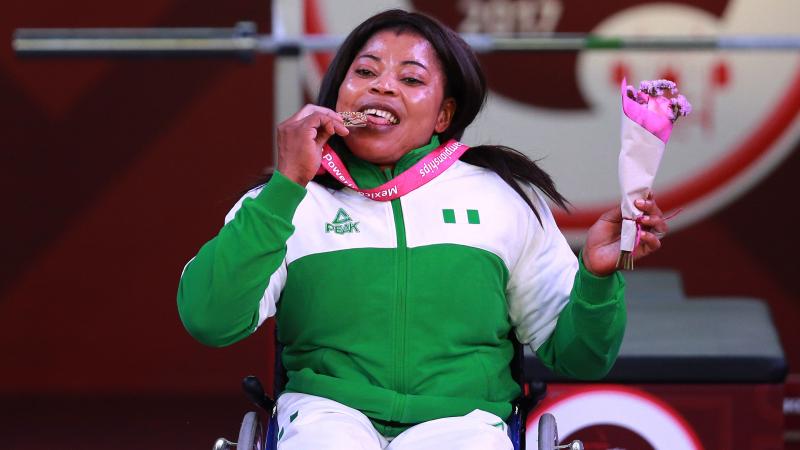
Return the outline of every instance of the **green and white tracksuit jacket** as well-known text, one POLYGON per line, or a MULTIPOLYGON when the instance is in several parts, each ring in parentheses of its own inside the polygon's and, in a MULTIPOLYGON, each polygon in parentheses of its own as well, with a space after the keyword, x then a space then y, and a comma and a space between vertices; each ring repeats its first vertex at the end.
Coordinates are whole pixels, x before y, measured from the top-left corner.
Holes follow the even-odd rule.
MULTIPOLYGON (((619 274, 598 279, 583 268, 569 248, 541 195, 529 188, 529 195, 541 216, 542 224, 519 196, 492 171, 459 161, 432 181, 394 201, 382 202, 368 199, 348 188, 332 190, 313 182, 304 188, 276 173, 264 187, 249 192, 229 213, 225 226, 185 267, 178 293, 179 312, 186 328, 197 340, 212 346, 227 346, 250 335, 269 317, 276 314, 288 382, 285 390, 326 397, 364 412, 384 436, 394 436, 413 424, 442 417, 464 415, 477 408, 506 418, 520 390, 509 369, 514 347, 507 337, 513 327, 520 342, 531 346, 546 365, 561 373, 580 378, 598 378, 608 372, 617 354, 625 327, 624 282, 619 274)), ((360 188, 374 188, 402 172, 439 145, 435 137, 430 144, 406 154, 392 171, 383 171, 350 155, 341 155, 360 188)))

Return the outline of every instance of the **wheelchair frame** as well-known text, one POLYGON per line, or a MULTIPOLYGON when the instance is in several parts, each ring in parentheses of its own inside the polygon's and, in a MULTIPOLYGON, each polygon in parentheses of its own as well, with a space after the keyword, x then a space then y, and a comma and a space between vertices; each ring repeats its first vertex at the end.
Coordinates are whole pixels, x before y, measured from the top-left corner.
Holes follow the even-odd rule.
MULTIPOLYGON (((231 442, 224 438, 217 438, 212 450, 276 450, 279 437, 277 421, 277 402, 268 396, 257 377, 250 375, 243 379, 242 388, 249 400, 263 411, 270 413, 267 419, 264 413, 256 411, 247 412, 242 421, 237 442, 231 442)), ((512 413, 508 420, 508 435, 515 450, 526 450, 526 415, 546 394, 546 386, 543 382, 535 381, 527 382, 524 377, 524 349, 515 339, 512 332, 511 338, 515 349, 512 365, 512 374, 522 385, 523 394, 512 403, 512 413)), ((583 445, 579 440, 565 445, 559 445, 556 421, 552 414, 544 414, 539 418, 538 429, 539 436, 538 450, 555 450, 560 449, 583 450, 583 445)), ((282 346, 277 340, 277 331, 274 373, 274 393, 281 391, 285 382, 285 373, 280 356, 282 352, 282 346)))

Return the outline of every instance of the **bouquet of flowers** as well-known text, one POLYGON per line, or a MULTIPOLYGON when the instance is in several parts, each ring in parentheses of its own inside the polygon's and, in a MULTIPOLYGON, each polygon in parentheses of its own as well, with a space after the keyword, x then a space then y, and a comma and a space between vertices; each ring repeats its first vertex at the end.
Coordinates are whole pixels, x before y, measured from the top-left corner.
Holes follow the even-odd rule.
POLYGON ((684 96, 679 94, 675 83, 668 80, 641 81, 638 91, 623 78, 621 87, 622 105, 621 147, 618 170, 622 196, 621 206, 623 221, 622 225, 620 254, 617 263, 618 268, 632 270, 635 250, 641 228, 639 221, 643 213, 634 206, 634 200, 647 198, 650 193, 661 159, 675 122, 679 117, 688 115, 692 109, 691 105, 684 96))

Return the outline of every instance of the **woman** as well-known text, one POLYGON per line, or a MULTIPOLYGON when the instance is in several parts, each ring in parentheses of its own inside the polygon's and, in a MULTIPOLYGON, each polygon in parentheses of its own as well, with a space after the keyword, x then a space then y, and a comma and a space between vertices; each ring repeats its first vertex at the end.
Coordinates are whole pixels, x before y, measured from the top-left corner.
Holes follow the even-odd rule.
MULTIPOLYGON (((621 217, 618 208, 608 212, 590 229, 582 255, 577 259, 561 235, 540 191, 563 207, 564 202, 547 175, 523 155, 499 146, 475 146, 456 161, 451 138, 460 138, 485 101, 486 85, 475 56, 457 34, 427 16, 395 10, 378 14, 357 27, 346 39, 323 80, 318 105, 307 105, 278 127, 279 162, 275 173, 266 185, 253 190, 235 205, 218 235, 206 244, 184 270, 178 295, 180 315, 189 333, 208 345, 224 346, 244 338, 276 312, 288 383, 278 402, 281 449, 511 448, 503 421, 520 389, 508 370, 514 347, 507 337, 513 328, 519 341, 532 347, 547 366, 577 378, 602 378, 615 360, 625 327, 624 283, 615 270, 621 217), (367 112, 367 127, 347 128, 336 111, 367 112), (394 197, 372 199, 357 193, 398 181, 394 197), (342 188, 341 166, 331 163, 340 156, 354 188, 342 188), (317 175, 322 164, 337 176, 317 175)), ((659 209, 651 199, 637 204, 645 213, 638 255, 646 255, 661 246, 654 233, 667 231, 659 209)))

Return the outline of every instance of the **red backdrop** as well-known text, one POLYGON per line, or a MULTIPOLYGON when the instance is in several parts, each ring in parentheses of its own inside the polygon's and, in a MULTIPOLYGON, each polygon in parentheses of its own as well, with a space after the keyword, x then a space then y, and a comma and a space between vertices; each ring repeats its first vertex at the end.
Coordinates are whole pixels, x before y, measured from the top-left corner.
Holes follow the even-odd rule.
POLYGON ((0 46, 0 126, 2 130, 1 179, 4 194, 2 270, 0 274, 0 348, 4 363, 0 392, 167 392, 231 390, 243 370, 266 371, 266 333, 227 350, 208 349, 195 342, 183 329, 177 315, 175 294, 182 266, 222 224, 222 219, 239 192, 270 162, 272 134, 272 57, 260 57, 250 64, 235 60, 144 59, 122 60, 19 59, 11 53, 10 34, 18 27, 231 26, 238 20, 255 20, 263 32, 269 27, 267 2, 228 2, 155 1, 121 4, 90 0, 69 5, 55 1, 14 2, 5 6, 0 22, 6 45, 0 46))

